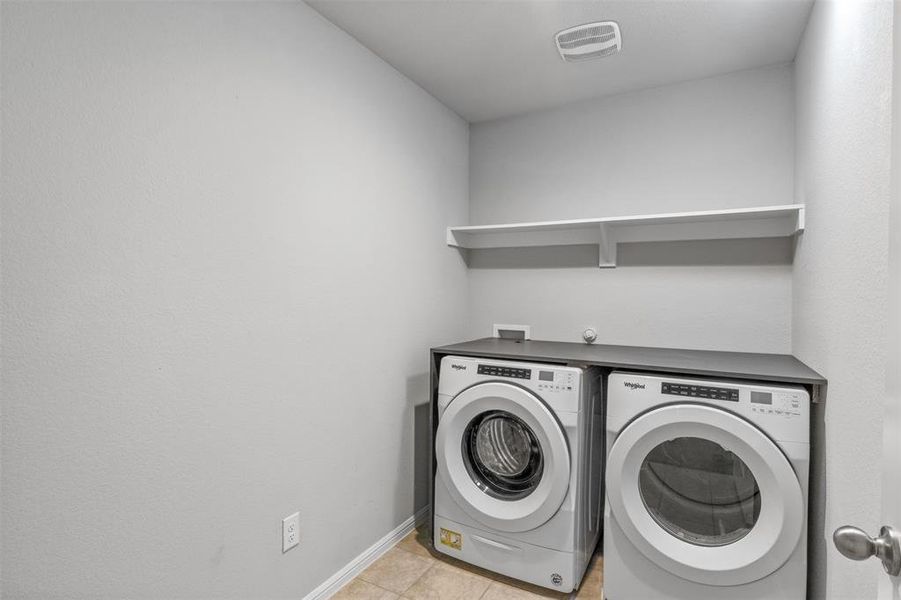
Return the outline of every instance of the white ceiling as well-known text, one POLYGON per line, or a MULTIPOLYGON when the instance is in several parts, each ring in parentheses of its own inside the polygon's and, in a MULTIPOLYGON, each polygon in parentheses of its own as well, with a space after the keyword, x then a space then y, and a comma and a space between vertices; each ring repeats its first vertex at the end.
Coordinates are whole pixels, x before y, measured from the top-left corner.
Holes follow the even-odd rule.
POLYGON ((477 122, 550 107, 599 96, 625 92, 793 60, 814 0, 307 0, 311 6, 467 120, 477 122), (618 55, 582 63, 563 63, 556 51, 553 39, 555 32, 574 25, 599 20, 616 20, 622 28, 623 48, 618 55))

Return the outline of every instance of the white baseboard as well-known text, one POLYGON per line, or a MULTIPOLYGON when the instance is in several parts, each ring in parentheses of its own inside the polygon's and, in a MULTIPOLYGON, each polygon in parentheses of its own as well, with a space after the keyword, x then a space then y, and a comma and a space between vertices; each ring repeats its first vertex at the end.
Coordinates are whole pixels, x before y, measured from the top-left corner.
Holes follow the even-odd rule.
POLYGON ((418 525, 425 521, 430 509, 425 507, 418 511, 370 547, 365 550, 327 580, 307 595, 303 600, 327 600, 345 585, 398 543, 418 525))

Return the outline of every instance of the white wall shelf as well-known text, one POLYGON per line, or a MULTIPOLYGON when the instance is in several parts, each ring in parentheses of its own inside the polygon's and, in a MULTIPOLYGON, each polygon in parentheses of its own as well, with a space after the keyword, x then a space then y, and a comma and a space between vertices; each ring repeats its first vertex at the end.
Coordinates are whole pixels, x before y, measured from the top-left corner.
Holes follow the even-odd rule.
POLYGON ((616 267, 617 243, 779 237, 792 237, 804 231, 804 204, 706 211, 522 223, 447 227, 447 245, 454 247, 473 249, 599 244, 599 267, 616 267))

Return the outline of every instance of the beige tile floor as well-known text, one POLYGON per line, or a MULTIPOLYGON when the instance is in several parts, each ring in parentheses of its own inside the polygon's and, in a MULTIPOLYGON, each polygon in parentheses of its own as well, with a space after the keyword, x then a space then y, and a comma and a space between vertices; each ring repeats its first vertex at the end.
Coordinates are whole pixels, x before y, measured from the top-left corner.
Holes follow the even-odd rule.
POLYGON ((578 591, 573 594, 564 594, 518 581, 456 560, 439 553, 433 554, 428 548, 428 542, 420 531, 414 531, 333 596, 334 600, 527 600, 554 599, 602 600, 603 560, 599 555, 594 557, 578 591))

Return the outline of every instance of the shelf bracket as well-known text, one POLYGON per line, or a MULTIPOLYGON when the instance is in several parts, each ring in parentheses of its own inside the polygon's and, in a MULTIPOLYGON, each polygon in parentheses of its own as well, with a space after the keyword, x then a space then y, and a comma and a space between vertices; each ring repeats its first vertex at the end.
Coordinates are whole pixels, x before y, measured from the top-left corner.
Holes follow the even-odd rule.
POLYGON ((607 223, 599 223, 599 268, 616 268, 616 261, 617 243, 613 232, 613 228, 607 223))
POLYGON ((446 241, 446 245, 453 247, 461 247, 461 244, 452 228, 447 226, 446 241))
POLYGON ((798 208, 796 220, 795 231, 795 235, 797 235, 804 232, 805 226, 805 208, 807 208, 803 205, 798 208))

